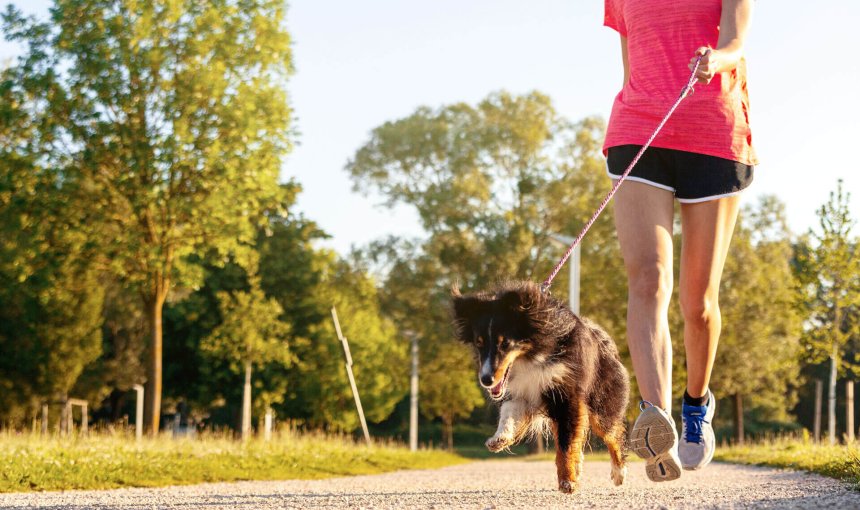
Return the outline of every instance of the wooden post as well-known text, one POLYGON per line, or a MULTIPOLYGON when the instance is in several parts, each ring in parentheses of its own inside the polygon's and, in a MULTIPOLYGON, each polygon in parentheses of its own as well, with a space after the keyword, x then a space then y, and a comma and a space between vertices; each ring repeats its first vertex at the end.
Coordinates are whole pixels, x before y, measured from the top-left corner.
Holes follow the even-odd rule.
POLYGON ((822 403, 823 385, 821 380, 815 380, 815 396, 814 419, 814 437, 816 443, 820 442, 821 428, 821 419, 822 403))
POLYGON ((44 436, 48 434, 49 416, 49 407, 47 403, 43 403, 41 407, 41 414, 42 418, 41 427, 41 434, 44 436))
POLYGON ((848 442, 853 442, 855 438, 854 419, 854 381, 846 381, 846 434, 848 442))
POLYGON ((265 415, 264 422, 264 441, 270 441, 272 436, 273 415, 273 411, 271 408, 267 408, 265 415))
POLYGON ((744 427, 743 404, 743 396, 737 392, 734 396, 735 412, 735 422, 736 428, 735 435, 736 443, 740 445, 744 444, 744 427))
POLYGON ((137 441, 142 440, 144 412, 144 386, 139 384, 135 384, 134 389, 136 393, 136 404, 135 427, 135 436, 137 441))
POLYGON ((832 445, 836 444, 836 394, 837 366, 836 362, 837 358, 837 350, 835 345, 830 359, 831 363, 831 367, 828 388, 828 436, 829 444, 832 445))
POLYGON ((243 393, 242 419, 241 428, 241 439, 246 440, 250 438, 251 422, 251 386, 252 364, 249 362, 245 362, 245 377, 243 393))
POLYGON ((368 446, 371 446, 371 441, 368 430, 353 373, 352 368, 352 360, 348 344, 347 338, 343 336, 338 319, 335 306, 333 306, 331 311, 337 335, 342 344, 346 360, 345 363, 349 380, 359 416, 364 436, 368 446))
POLYGON ((85 401, 81 407, 82 413, 82 418, 81 435, 88 435, 88 405, 85 401))
POLYGON ((418 445, 418 412, 419 386, 418 372, 419 368, 419 347, 417 334, 411 332, 411 366, 410 389, 410 418, 409 441, 410 451, 417 451, 418 445))

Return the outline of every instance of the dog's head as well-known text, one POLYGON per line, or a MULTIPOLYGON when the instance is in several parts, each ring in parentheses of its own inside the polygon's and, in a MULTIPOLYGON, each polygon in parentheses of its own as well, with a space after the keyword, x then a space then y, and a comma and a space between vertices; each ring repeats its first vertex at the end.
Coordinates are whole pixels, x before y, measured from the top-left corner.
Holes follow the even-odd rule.
POLYGON ((544 303, 545 298, 536 285, 529 281, 513 285, 509 284, 493 292, 463 295, 455 288, 452 292, 455 328, 458 339, 474 347, 479 368, 479 382, 489 393, 492 400, 501 400, 505 394, 512 365, 520 356, 527 356, 538 347, 534 339, 543 337, 544 303))

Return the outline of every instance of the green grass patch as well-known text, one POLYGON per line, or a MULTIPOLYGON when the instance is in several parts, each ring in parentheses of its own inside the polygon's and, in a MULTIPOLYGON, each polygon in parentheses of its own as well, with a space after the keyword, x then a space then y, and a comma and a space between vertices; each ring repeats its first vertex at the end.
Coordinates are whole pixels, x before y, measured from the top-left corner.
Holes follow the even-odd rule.
POLYGON ((816 444, 800 439, 785 438, 772 440, 752 445, 725 447, 716 449, 715 459, 728 462, 786 468, 817 473, 851 483, 856 489, 860 490, 860 446, 857 442, 849 445, 832 445, 816 444))
POLYGON ((369 447, 350 438, 286 433, 277 436, 270 442, 254 439, 243 443, 227 438, 211 437, 176 439, 166 436, 137 442, 127 435, 99 434, 76 438, 41 438, 36 435, 0 433, 0 492, 88 489, 106 489, 124 487, 150 487, 220 481, 310 479, 378 473, 401 469, 427 469, 467 462, 462 456, 435 450, 423 450, 413 453, 401 445, 379 444, 369 447))

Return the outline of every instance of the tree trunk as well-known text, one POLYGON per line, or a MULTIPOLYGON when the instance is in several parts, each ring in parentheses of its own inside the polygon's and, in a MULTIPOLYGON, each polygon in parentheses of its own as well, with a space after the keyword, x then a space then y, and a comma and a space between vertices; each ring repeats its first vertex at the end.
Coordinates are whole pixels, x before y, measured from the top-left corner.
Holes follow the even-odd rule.
POLYGON ((250 437, 251 425, 251 387, 252 365, 250 362, 245 362, 245 375, 242 410, 242 415, 241 436, 242 440, 246 440, 250 437))
POLYGON ((734 396, 734 414, 735 436, 736 444, 740 445, 744 444, 744 428, 743 405, 743 396, 737 392, 734 396))
POLYGON ((828 435, 829 443, 832 445, 836 443, 836 394, 837 372, 836 347, 835 344, 830 359, 831 365, 828 394, 828 435))
POLYGON ((166 284, 158 285, 153 296, 147 300, 147 312, 151 330, 151 342, 149 350, 148 376, 146 384, 146 410, 144 419, 148 433, 153 436, 157 435, 159 431, 162 389, 162 360, 163 346, 162 315, 166 294, 166 284))
POLYGON ((443 417, 444 435, 443 439, 443 443, 447 445, 447 450, 453 451, 454 447, 453 434, 453 415, 449 415, 445 414, 443 417))

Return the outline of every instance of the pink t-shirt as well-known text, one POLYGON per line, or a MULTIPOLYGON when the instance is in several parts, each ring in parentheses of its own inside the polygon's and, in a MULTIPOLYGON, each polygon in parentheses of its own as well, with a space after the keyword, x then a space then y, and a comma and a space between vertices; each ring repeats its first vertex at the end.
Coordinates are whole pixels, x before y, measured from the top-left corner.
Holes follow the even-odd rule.
MULTIPOLYGON (((690 76, 688 65, 696 49, 703 46, 717 47, 722 0, 679 1, 673 0, 605 0, 605 24, 627 38, 630 79, 615 98, 604 144, 604 155, 609 147, 630 144, 641 145, 646 142, 677 97, 690 76)), ((716 156, 750 165, 758 163, 752 144, 745 62, 742 58, 736 69, 716 75, 708 85, 696 84, 694 93, 685 98, 654 141, 652 146, 716 156)))

